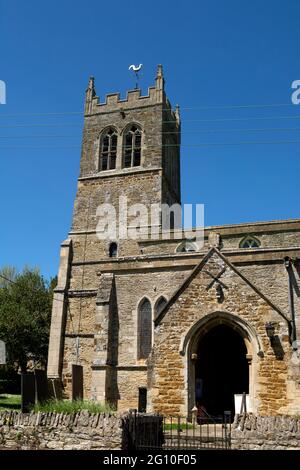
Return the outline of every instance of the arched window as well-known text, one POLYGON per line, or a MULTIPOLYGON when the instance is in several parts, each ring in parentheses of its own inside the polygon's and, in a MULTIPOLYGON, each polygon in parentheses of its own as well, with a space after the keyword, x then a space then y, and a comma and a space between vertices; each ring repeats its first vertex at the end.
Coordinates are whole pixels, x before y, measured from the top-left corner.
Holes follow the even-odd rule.
POLYGON ((157 301, 155 305, 155 318, 159 317, 158 316, 161 312, 167 303, 167 301, 165 297, 161 296, 157 301))
POLYGON ((136 126, 137 125, 132 125, 126 132, 124 135, 123 146, 124 147, 123 152, 123 167, 127 168, 130 167, 139 166, 141 163, 141 142, 142 134, 141 129, 136 126))
POLYGON ((116 130, 112 128, 107 129, 101 137, 100 150, 100 171, 115 169, 116 165, 117 147, 117 142, 118 138, 116 130))
POLYGON ((117 243, 113 242, 112 242, 109 247, 109 257, 117 257, 118 253, 118 248, 117 243))
POLYGON ((246 236, 245 239, 244 237, 240 243, 240 248, 256 248, 260 247, 260 241, 256 238, 253 236, 246 236))
POLYGON ((176 252, 179 253, 184 253, 195 252, 197 251, 197 247, 195 243, 190 242, 186 241, 184 241, 176 248, 176 252))
POLYGON ((151 305, 149 300, 145 298, 141 302, 139 306, 138 313, 138 355, 137 353, 138 359, 146 359, 149 355, 151 350, 152 344, 152 312, 151 305))

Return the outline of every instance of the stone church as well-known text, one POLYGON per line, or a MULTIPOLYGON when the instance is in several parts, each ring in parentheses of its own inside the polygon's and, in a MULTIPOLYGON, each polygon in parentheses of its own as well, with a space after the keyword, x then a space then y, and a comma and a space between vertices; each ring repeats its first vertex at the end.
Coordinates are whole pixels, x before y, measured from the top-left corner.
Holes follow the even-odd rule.
POLYGON ((156 240, 150 238, 102 240, 97 237, 97 207, 104 203, 114 204, 118 213, 118 199, 126 194, 129 204, 142 203, 146 205, 180 203, 180 114, 178 106, 174 111, 166 95, 162 66, 158 66, 155 83, 144 97, 139 89, 128 91, 126 99, 121 99, 118 93, 108 94, 103 103, 95 93, 94 78, 90 78, 85 97, 83 136, 80 169, 71 231, 61 246, 58 282, 54 297, 48 360, 48 377, 56 393, 62 392, 65 397, 72 397, 72 372, 74 364, 82 366, 84 398, 112 404, 119 410, 135 409, 187 416, 196 404, 203 406, 211 416, 217 416, 225 410, 234 411, 235 397, 246 392, 248 410, 263 415, 300 414, 300 370, 297 346, 300 333, 300 220, 276 221, 205 227, 203 245, 199 247, 196 240, 179 238, 175 230, 166 238, 160 226, 156 240))

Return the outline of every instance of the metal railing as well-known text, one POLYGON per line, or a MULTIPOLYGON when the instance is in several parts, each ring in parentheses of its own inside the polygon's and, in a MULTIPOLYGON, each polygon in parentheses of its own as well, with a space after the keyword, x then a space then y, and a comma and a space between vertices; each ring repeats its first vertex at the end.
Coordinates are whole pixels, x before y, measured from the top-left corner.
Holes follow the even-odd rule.
POLYGON ((178 449, 192 450, 203 449, 211 449, 228 450, 231 446, 231 412, 224 412, 224 416, 216 417, 207 416, 203 417, 190 416, 190 417, 156 415, 137 413, 134 409, 129 416, 129 432, 131 447, 137 450, 151 450, 159 449, 163 450, 178 449))

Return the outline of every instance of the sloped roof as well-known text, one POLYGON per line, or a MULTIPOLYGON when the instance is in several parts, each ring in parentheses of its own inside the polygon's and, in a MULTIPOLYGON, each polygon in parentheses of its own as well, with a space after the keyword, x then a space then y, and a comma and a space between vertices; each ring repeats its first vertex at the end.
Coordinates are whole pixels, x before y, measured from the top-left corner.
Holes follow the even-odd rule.
POLYGON ((173 295, 160 313, 157 317, 154 322, 155 326, 157 326, 165 315, 171 305, 175 303, 178 298, 184 291, 195 277, 202 269, 206 264, 213 254, 216 253, 232 271, 233 271, 251 288, 275 311, 290 324, 290 321, 280 308, 278 307, 267 297, 250 281, 215 247, 212 247, 198 264, 188 276, 177 290, 173 295))

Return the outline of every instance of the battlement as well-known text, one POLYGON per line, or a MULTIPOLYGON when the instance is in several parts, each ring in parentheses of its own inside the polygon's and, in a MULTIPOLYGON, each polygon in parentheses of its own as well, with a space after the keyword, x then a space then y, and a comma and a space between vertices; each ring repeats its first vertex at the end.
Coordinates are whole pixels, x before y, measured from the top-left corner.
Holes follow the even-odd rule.
POLYGON ((132 90, 127 91, 126 98, 124 99, 120 99, 120 93, 112 93, 105 95, 105 102, 100 102, 100 98, 96 94, 94 82, 94 77, 90 77, 88 87, 86 91, 85 108, 85 116, 87 116, 117 111, 120 112, 120 111, 137 107, 146 107, 154 105, 163 104, 165 109, 171 111, 173 119, 176 119, 176 113, 172 109, 171 105, 165 94, 164 87, 164 82, 162 66, 158 65, 157 73, 155 81, 155 86, 148 87, 148 95, 141 95, 141 89, 137 88, 132 90))
POLYGON ((138 106, 161 103, 161 101, 157 99, 157 91, 155 87, 149 87, 147 95, 141 95, 141 89, 135 89, 127 91, 125 99, 120 99, 120 93, 110 93, 105 95, 105 102, 100 102, 99 96, 94 96, 92 102, 92 114, 103 111, 106 112, 110 108, 118 108, 118 110, 123 107, 131 107, 132 105, 136 106, 138 103, 138 106))

